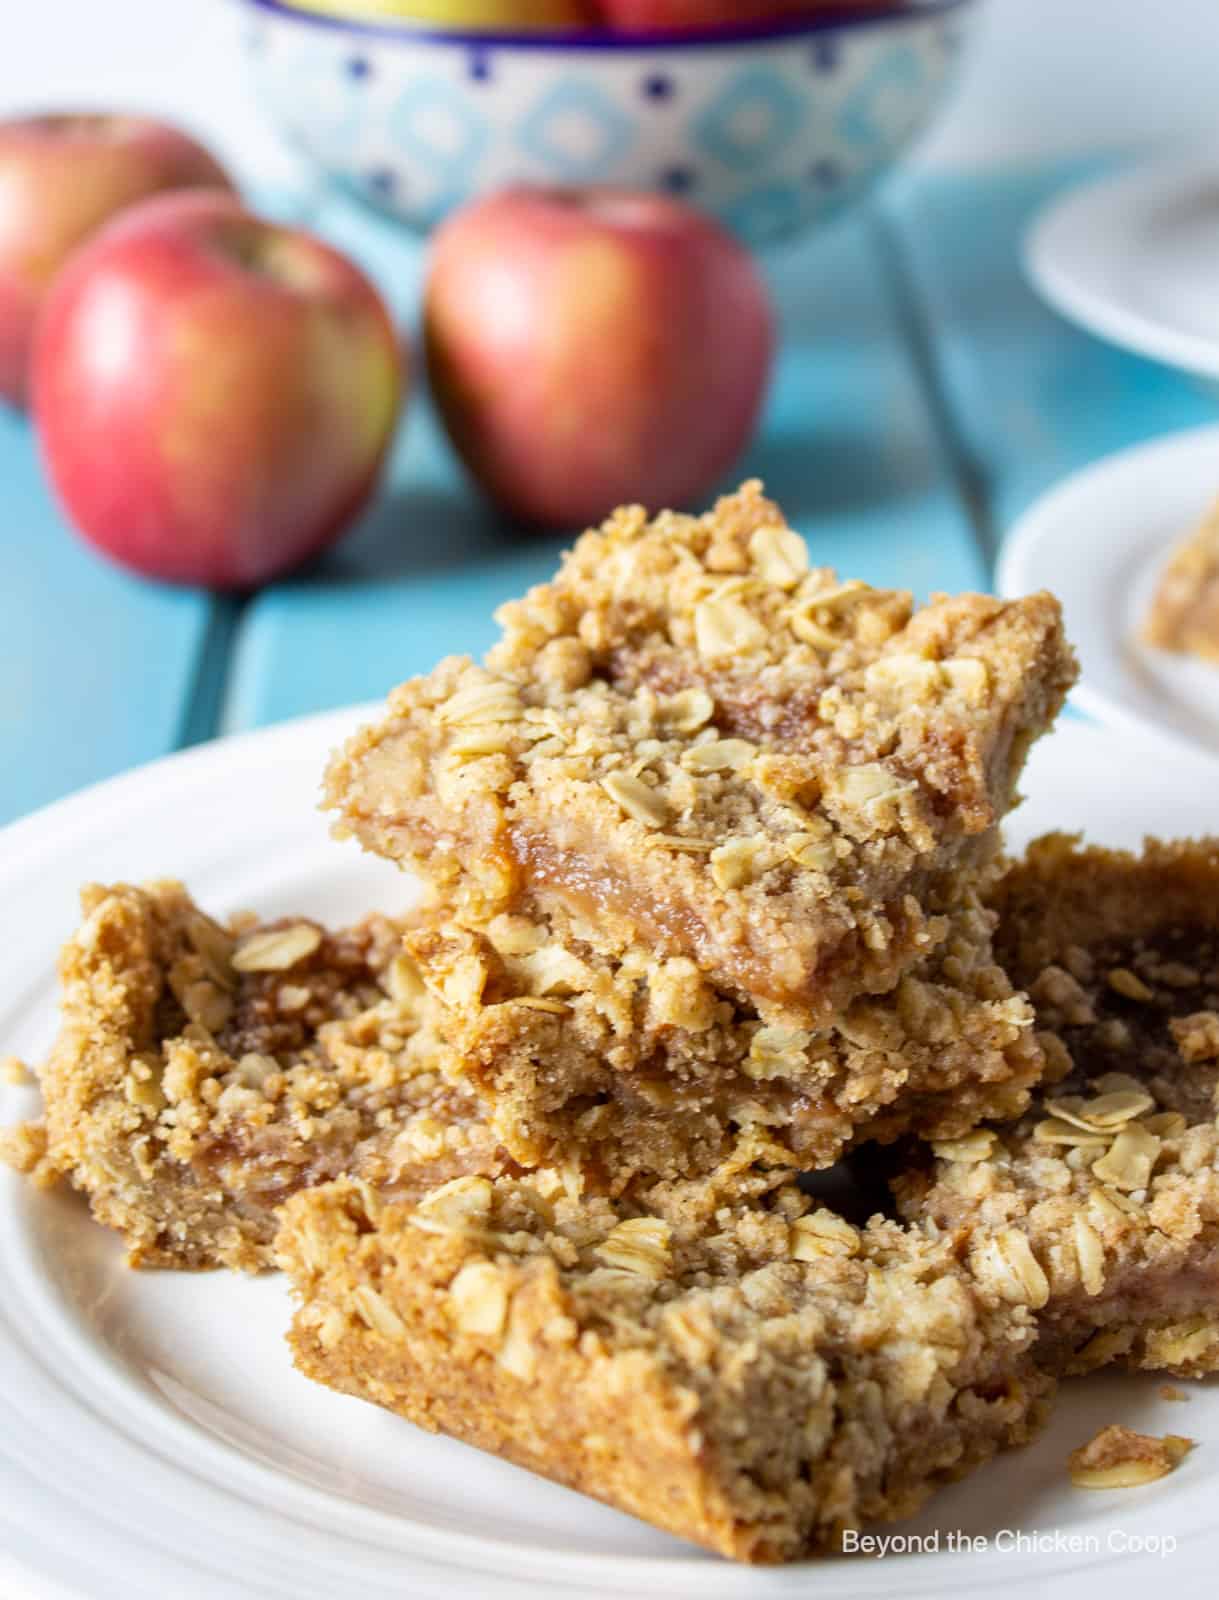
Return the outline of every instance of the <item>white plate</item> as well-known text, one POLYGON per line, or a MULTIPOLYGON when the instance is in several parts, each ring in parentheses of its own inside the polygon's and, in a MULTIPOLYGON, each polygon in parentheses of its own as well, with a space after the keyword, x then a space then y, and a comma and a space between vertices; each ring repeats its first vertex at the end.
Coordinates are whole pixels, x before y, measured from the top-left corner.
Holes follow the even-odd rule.
MULTIPOLYGON (((274 1279, 129 1273, 113 1238, 94 1226, 73 1196, 39 1193, 4 1173, 0 1190, 0 1587, 4 1600, 296 1600, 425 1600, 431 1596, 534 1600, 539 1594, 757 1600, 801 1594, 937 1596, 970 1593, 1145 1594, 1149 1576, 1201 1582, 1219 1556, 1219 1512, 1212 1477, 1219 1457, 1219 1391, 1195 1385, 1189 1408, 1162 1401, 1156 1382, 1107 1377, 1070 1388, 1046 1436, 939 1497, 912 1530, 988 1536, 1015 1529, 1047 1548, 888 1556, 769 1573, 735 1568, 520 1470, 311 1385, 292 1371, 281 1339, 290 1311, 285 1285, 274 1279), (1106 1497, 1069 1489, 1064 1456, 1102 1424, 1116 1420, 1199 1437, 1201 1446, 1177 1474, 1149 1488, 1106 1497), (1172 1560, 1124 1553, 1131 1540, 1176 1539, 1172 1560)), ((54 1025, 53 951, 74 920, 75 889, 82 880, 179 874, 216 910, 302 911, 329 918, 400 905, 410 888, 400 876, 331 843, 312 802, 324 753, 356 720, 346 712, 224 742, 152 766, 53 807, 0 833, 0 896, 8 931, 0 990, 0 1049, 37 1057, 54 1025)), ((1138 740, 1071 725, 1034 754, 1015 838, 1058 826, 1087 828, 1096 839, 1131 844, 1148 828, 1168 835, 1216 828, 1213 770, 1183 751, 1166 758, 1138 740)), ((32 1091, 4 1089, 0 1104, 5 1119, 35 1110, 32 1091)))
POLYGON ((1175 544, 1196 525, 1219 494, 1219 426, 1185 432, 1115 455, 1072 477, 1040 500, 1020 519, 1003 546, 998 573, 999 592, 1011 598, 1047 587, 1062 599, 1068 634, 1080 655, 1082 676, 1073 698, 1079 706, 1107 723, 1219 753, 1219 667, 1144 645, 1137 637, 1165 564, 1175 544))
POLYGON ((1079 188, 1053 202, 1031 228, 1026 245, 1026 267, 1036 287, 1062 314, 1118 345, 1210 379, 1219 378, 1219 294, 1215 293, 1219 264, 1219 147, 1135 167, 1079 188))

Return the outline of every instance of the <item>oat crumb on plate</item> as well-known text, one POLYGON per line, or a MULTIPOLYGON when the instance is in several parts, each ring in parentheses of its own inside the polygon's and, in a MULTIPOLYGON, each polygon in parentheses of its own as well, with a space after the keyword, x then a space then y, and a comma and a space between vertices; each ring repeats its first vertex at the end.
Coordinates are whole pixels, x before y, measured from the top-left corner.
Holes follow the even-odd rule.
POLYGON ((1142 1434, 1120 1424, 1104 1427, 1090 1442, 1071 1453, 1068 1463, 1072 1485, 1081 1489, 1106 1490, 1141 1486, 1155 1481, 1172 1472, 1195 1446, 1195 1441, 1179 1435, 1159 1437, 1142 1434))
POLYGON ((33 1082, 33 1075, 24 1061, 18 1056, 10 1054, 0 1058, 0 1080, 14 1087, 24 1086, 33 1082))

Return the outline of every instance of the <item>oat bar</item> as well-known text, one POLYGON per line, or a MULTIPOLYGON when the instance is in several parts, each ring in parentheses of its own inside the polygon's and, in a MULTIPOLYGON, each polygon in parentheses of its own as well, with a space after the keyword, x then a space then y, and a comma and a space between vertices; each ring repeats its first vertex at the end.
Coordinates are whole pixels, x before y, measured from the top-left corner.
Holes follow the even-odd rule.
POLYGON ((290 1192, 348 1173, 413 1192, 466 1171, 500 1171, 504 1164, 468 1093, 442 1081, 423 1021, 426 1004, 410 964, 401 959, 402 926, 379 916, 334 934, 303 918, 233 930, 204 915, 177 882, 87 889, 82 893, 83 923, 60 957, 64 1021, 49 1059, 39 1074, 45 1107, 43 1120, 7 1132, 2 1153, 44 1184, 65 1177, 88 1196, 96 1218, 123 1234, 133 1266, 198 1268, 222 1265, 254 1270, 271 1265, 276 1208, 290 1192))
POLYGON ((1215 1120, 1219 1049, 1219 843, 1149 847, 1140 859, 1052 838, 1009 871, 996 894, 999 953, 1013 979, 1033 989, 1052 1083, 1041 1106, 1018 1123, 911 1150, 894 1184, 905 1225, 876 1218, 860 1230, 789 1184, 740 1188, 741 1169, 695 1182, 631 1187, 614 1201, 580 1193, 578 1174, 546 1171, 525 1179, 460 1179, 411 1207, 345 1182, 301 1194, 285 1207, 281 1251, 300 1303, 291 1338, 299 1367, 315 1379, 516 1461, 733 1558, 788 1561, 834 1544, 844 1528, 911 1513, 937 1486, 1027 1435, 1044 1413, 1057 1376, 1117 1362, 1192 1376, 1219 1369, 1219 1156, 1215 1120))
POLYGON ((822 1027, 860 993, 889 991, 946 930, 925 906, 957 868, 969 870, 993 851, 993 827, 1009 807, 1027 749, 1057 713, 1076 671, 1056 602, 1047 594, 1012 603, 970 594, 913 611, 909 595, 873 589, 810 566, 807 548, 753 483, 701 518, 624 509, 576 543, 555 580, 500 610, 502 637, 481 667, 458 657, 393 692, 385 719, 360 733, 331 762, 325 793, 344 833, 431 879, 448 905, 469 923, 533 911, 595 924, 602 950, 618 957, 640 947, 662 959, 686 956, 723 991, 797 1027, 822 1027))
POLYGON ((1175 550, 1163 573, 1143 630, 1143 639, 1153 646, 1183 654, 1192 654, 1219 665, 1219 504, 1215 505, 1200 527, 1175 550))
POLYGON ((785 1562, 832 1545, 845 1527, 911 1514, 935 1489, 1031 1434, 1053 1383, 1031 1360, 1037 1325, 1032 1310, 977 1279, 948 1236, 934 1238, 878 1219, 859 1231, 788 1185, 762 1198, 725 1203, 714 1181, 671 1187, 635 1200, 576 1199, 553 1172, 525 1180, 462 1179, 435 1191, 417 1206, 381 1203, 369 1189, 345 1181, 300 1195, 286 1205, 279 1250, 301 1303, 289 1338, 300 1370, 339 1391, 369 1399, 432 1431, 444 1431, 734 1559, 785 1562))
POLYGON ((1014 992, 990 945, 995 918, 970 894, 950 911, 947 937, 888 995, 856 999, 832 1026, 815 1031, 768 1023, 710 986, 687 956, 651 961, 638 952, 618 962, 597 953, 594 932, 558 939, 552 923, 502 915, 477 932, 443 920, 414 930, 407 943, 436 1001, 435 1032, 451 1053, 447 1075, 476 1089, 497 1139, 524 1167, 574 1165, 599 1187, 617 1191, 637 1177, 688 1178, 712 1171, 744 1137, 751 1137, 768 1166, 796 1171, 832 1165, 845 1150, 865 1140, 888 1142, 909 1131, 936 1138, 960 1137, 986 1118, 1014 1118, 1024 1109, 1045 1065, 1027 998, 1014 992))
POLYGON ((1017 1126, 976 1133, 941 1152, 931 1170, 911 1170, 897 1185, 905 1215, 949 1229, 982 1256, 1010 1247, 1035 1264, 1042 1335, 1039 1359, 1072 1373, 1112 1362, 1192 1376, 1219 1370, 1219 841, 1148 845, 1142 857, 1084 847, 1064 835, 1041 839, 1003 881, 997 897, 999 953, 1011 975, 1032 994, 1058 1081, 1017 1126))

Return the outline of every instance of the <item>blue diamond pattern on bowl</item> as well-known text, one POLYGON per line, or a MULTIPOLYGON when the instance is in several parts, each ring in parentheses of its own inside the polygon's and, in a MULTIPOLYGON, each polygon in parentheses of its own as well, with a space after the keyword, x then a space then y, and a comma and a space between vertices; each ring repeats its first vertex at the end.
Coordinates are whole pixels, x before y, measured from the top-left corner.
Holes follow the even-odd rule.
POLYGON ((889 147, 921 120, 925 108, 924 63, 916 52, 901 45, 881 58, 853 90, 840 110, 836 124, 837 132, 847 144, 858 151, 889 147))
POLYGON ((953 75, 951 59, 975 0, 959 0, 960 10, 914 5, 788 37, 786 33, 709 49, 696 43, 647 41, 606 48, 471 35, 462 37, 405 28, 370 29, 257 6, 262 48, 252 50, 255 68, 276 119, 322 171, 367 202, 417 228, 429 229, 459 206, 511 183, 615 184, 686 195, 755 243, 802 231, 857 200, 926 125, 953 75))
POLYGON ((469 185, 489 142, 489 127, 464 93, 449 80, 436 77, 416 78, 395 100, 389 116, 388 127, 393 144, 420 160, 429 172, 449 189, 469 185))
POLYGON ((801 128, 807 115, 806 103, 780 73, 767 67, 755 67, 736 73, 697 117, 692 130, 695 143, 709 155, 735 170, 746 171, 768 160, 785 147, 801 128))
POLYGON ((517 144, 526 153, 540 162, 552 177, 571 182, 594 182, 608 177, 615 163, 627 153, 635 135, 634 123, 608 97, 591 84, 574 79, 559 82, 533 107, 517 130, 517 144))

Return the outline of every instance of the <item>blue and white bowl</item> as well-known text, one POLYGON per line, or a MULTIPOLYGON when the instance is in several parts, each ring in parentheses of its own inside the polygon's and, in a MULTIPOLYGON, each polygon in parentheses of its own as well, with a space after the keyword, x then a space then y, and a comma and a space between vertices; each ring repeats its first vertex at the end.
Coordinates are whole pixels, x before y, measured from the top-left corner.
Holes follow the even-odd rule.
POLYGON ((507 35, 441 32, 394 23, 362 23, 294 9, 282 0, 244 0, 251 16, 250 44, 266 100, 290 139, 329 174, 380 208, 418 228, 429 228, 471 198, 508 184, 610 184, 678 194, 711 211, 752 244, 790 235, 833 214, 868 189, 923 131, 946 96, 974 0, 906 0, 879 12, 827 13, 814 19, 716 34, 631 36, 606 32, 507 35))

